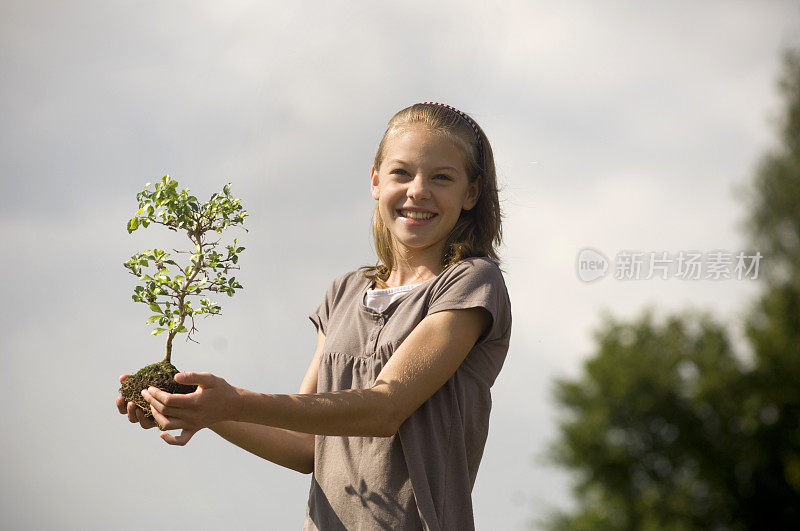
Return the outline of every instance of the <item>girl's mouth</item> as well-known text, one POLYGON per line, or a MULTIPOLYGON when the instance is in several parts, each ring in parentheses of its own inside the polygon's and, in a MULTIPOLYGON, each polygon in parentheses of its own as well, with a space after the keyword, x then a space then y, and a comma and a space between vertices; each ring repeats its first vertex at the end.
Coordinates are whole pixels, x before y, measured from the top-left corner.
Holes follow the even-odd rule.
POLYGON ((402 222, 412 225, 420 225, 428 223, 439 214, 433 213, 428 213, 414 212, 403 210, 397 210, 396 212, 402 222))

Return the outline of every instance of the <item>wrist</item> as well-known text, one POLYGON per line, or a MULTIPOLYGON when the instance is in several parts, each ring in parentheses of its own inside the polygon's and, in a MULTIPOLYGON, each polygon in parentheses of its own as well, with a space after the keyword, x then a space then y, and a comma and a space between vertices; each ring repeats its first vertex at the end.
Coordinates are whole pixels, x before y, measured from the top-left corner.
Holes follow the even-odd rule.
POLYGON ((239 422, 243 421, 243 416, 245 405, 247 390, 235 387, 234 388, 234 397, 232 404, 230 416, 230 420, 239 422))

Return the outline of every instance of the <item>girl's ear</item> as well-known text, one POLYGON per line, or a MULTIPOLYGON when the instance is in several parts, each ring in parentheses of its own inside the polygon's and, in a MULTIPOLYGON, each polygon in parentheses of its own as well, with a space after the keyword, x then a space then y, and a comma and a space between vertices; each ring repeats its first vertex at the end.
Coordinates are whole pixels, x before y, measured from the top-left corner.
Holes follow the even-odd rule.
POLYGON ((469 183, 466 197, 462 206, 463 210, 471 210, 477 203, 481 190, 482 176, 478 176, 473 182, 469 183))
POLYGON ((371 170, 370 181, 371 193, 374 199, 378 200, 380 194, 379 185, 378 172, 373 164, 371 170))

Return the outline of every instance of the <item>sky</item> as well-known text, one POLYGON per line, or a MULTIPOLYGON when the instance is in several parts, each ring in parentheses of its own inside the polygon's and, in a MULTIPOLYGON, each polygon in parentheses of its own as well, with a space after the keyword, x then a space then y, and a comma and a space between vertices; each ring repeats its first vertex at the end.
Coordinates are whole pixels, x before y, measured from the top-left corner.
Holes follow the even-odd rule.
POLYGON ((204 201, 228 182, 249 213, 244 230, 229 231, 245 246, 237 278, 245 288, 222 302, 223 315, 198 322, 197 344, 176 342, 172 359, 180 370, 209 371, 237 386, 265 393, 296 393, 316 347, 316 331, 309 319, 333 277, 375 261, 369 226, 374 202, 368 190, 369 167, 389 118, 400 109, 420 101, 442 101, 469 113, 484 129, 495 153, 504 213, 504 244, 500 250, 514 316, 510 350, 494 388, 490 431, 473 494, 476 528, 522 529, 554 508, 570 508, 570 473, 547 464, 543 454, 556 437, 561 412, 553 401, 553 380, 576 377, 593 350, 592 334, 604 313, 631 320, 652 306, 659 316, 694 308, 711 312, 737 334, 742 315, 761 288, 757 279, 618 279, 611 275, 589 284, 577 276, 576 257, 587 246, 613 260, 619 252, 754 251, 741 229, 747 206, 733 191, 751 181, 759 156, 775 145, 774 124, 781 107, 776 88, 782 48, 800 45, 800 9, 795 2, 506 2, 491 6, 482 2, 155 2, 6 0, 0 6, 0 229, 5 300, 0 309, 0 527, 8 529, 133 529, 165 520, 198 529, 300 529, 311 478, 251 455, 204 429, 185 447, 173 447, 116 413, 117 378, 163 357, 163 336, 150 337, 145 307, 130 301, 134 280, 121 265, 138 250, 184 246, 183 241, 154 227, 129 235, 125 228, 142 187, 168 173, 204 201))

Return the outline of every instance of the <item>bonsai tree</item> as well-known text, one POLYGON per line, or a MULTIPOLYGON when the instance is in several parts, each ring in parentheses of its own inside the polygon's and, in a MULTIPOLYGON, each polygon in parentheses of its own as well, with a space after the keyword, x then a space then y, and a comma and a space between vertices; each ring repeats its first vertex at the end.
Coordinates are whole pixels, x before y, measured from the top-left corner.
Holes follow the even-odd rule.
POLYGON ((208 238, 221 233, 230 226, 241 226, 247 214, 238 200, 230 196, 230 183, 225 185, 221 193, 214 193, 208 202, 201 204, 187 189, 177 192, 178 183, 166 175, 150 190, 151 183, 147 183, 143 191, 137 194, 139 209, 126 225, 129 235, 141 227, 147 228, 151 224, 162 225, 175 232, 185 232, 193 247, 190 251, 173 249, 176 253, 189 255, 183 266, 171 258, 164 250, 152 249, 134 254, 123 266, 140 281, 133 291, 133 300, 146 305, 152 313, 145 323, 156 326, 151 335, 167 334, 164 360, 145 367, 123 381, 120 392, 126 401, 132 401, 145 412, 145 416, 153 418, 149 406, 140 393, 151 385, 171 393, 191 393, 197 386, 177 384, 172 377, 180 371, 171 362, 173 342, 177 334, 186 333, 186 339, 198 343, 191 337, 196 330, 195 315, 219 315, 221 306, 202 296, 208 292, 223 292, 232 298, 236 289, 242 287, 233 276, 226 276, 230 270, 239 269, 238 259, 245 247, 237 247, 237 238, 220 253, 219 244, 221 237, 213 242, 208 238))

